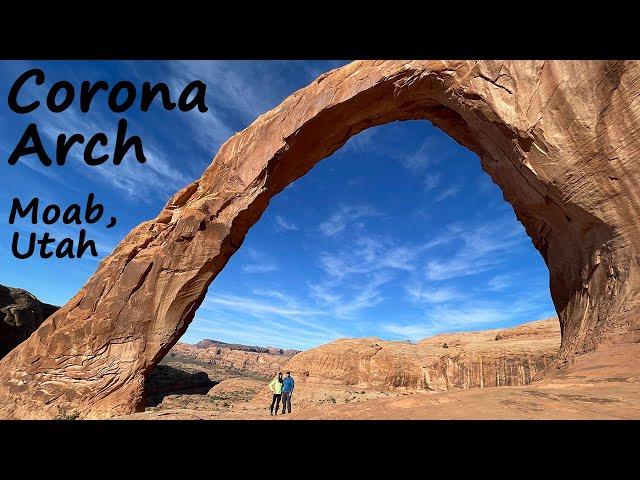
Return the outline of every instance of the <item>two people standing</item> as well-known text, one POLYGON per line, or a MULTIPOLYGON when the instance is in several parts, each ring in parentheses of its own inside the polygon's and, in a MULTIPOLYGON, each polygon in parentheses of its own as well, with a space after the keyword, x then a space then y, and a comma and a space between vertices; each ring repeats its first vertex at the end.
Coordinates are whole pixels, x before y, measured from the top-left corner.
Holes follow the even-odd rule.
POLYGON ((276 415, 277 415, 281 398, 282 398, 282 410, 281 414, 285 414, 286 412, 291 413, 291 397, 295 384, 294 380, 291 376, 290 370, 286 372, 287 377, 283 378, 282 372, 278 372, 277 376, 268 384, 269 388, 273 394, 272 402, 270 408, 271 415, 274 415, 274 405, 276 415))

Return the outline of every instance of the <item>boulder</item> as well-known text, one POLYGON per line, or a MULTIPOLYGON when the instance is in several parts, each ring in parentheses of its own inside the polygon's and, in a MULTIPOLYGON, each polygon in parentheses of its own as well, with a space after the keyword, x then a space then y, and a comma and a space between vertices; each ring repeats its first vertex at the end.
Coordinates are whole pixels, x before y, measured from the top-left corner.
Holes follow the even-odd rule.
POLYGON ((0 359, 26 339, 41 325, 43 321, 56 311, 59 307, 40 302, 36 297, 26 290, 0 285, 0 359))

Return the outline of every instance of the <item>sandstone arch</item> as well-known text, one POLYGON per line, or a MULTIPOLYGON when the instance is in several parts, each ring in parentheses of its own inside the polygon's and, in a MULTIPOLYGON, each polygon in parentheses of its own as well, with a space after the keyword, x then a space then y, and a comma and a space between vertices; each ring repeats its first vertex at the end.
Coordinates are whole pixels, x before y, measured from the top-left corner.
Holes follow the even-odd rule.
POLYGON ((174 195, 157 217, 136 227, 100 266, 81 291, 0 363, 0 413, 10 417, 51 417, 58 407, 78 410, 83 417, 101 417, 134 411, 140 405, 143 378, 186 330, 213 279, 240 246, 248 229, 259 219, 271 197, 345 143, 348 138, 369 127, 396 120, 427 119, 478 154, 485 169, 502 190, 549 267, 551 291, 563 332, 560 363, 603 342, 638 342, 640 234, 636 221, 640 214, 640 99, 640 62, 368 61, 354 63, 323 75, 227 141, 200 179, 174 195))

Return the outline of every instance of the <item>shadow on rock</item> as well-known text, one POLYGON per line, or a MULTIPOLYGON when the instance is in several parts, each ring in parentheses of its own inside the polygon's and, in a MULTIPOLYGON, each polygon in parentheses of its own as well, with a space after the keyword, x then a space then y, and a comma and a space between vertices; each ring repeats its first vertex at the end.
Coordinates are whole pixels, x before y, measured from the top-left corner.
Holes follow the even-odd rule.
POLYGON ((166 396, 178 394, 186 395, 201 394, 206 394, 217 382, 212 381, 205 372, 189 372, 172 366, 160 364, 156 367, 146 379, 144 388, 145 398, 145 406, 150 407, 159 405, 166 396))

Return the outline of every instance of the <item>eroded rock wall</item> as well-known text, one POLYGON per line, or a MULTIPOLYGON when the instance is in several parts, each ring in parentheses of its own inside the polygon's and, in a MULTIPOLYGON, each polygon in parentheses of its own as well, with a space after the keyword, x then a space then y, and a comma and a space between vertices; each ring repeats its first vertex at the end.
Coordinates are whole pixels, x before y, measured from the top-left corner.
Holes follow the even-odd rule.
POLYGON ((527 385, 542 371, 553 364, 560 344, 560 330, 557 318, 525 324, 512 329, 479 331, 434 336, 415 344, 404 342, 393 342, 372 338, 341 339, 298 354, 286 364, 285 369, 290 369, 301 384, 341 385, 364 388, 370 388, 443 391, 455 389, 527 385))

